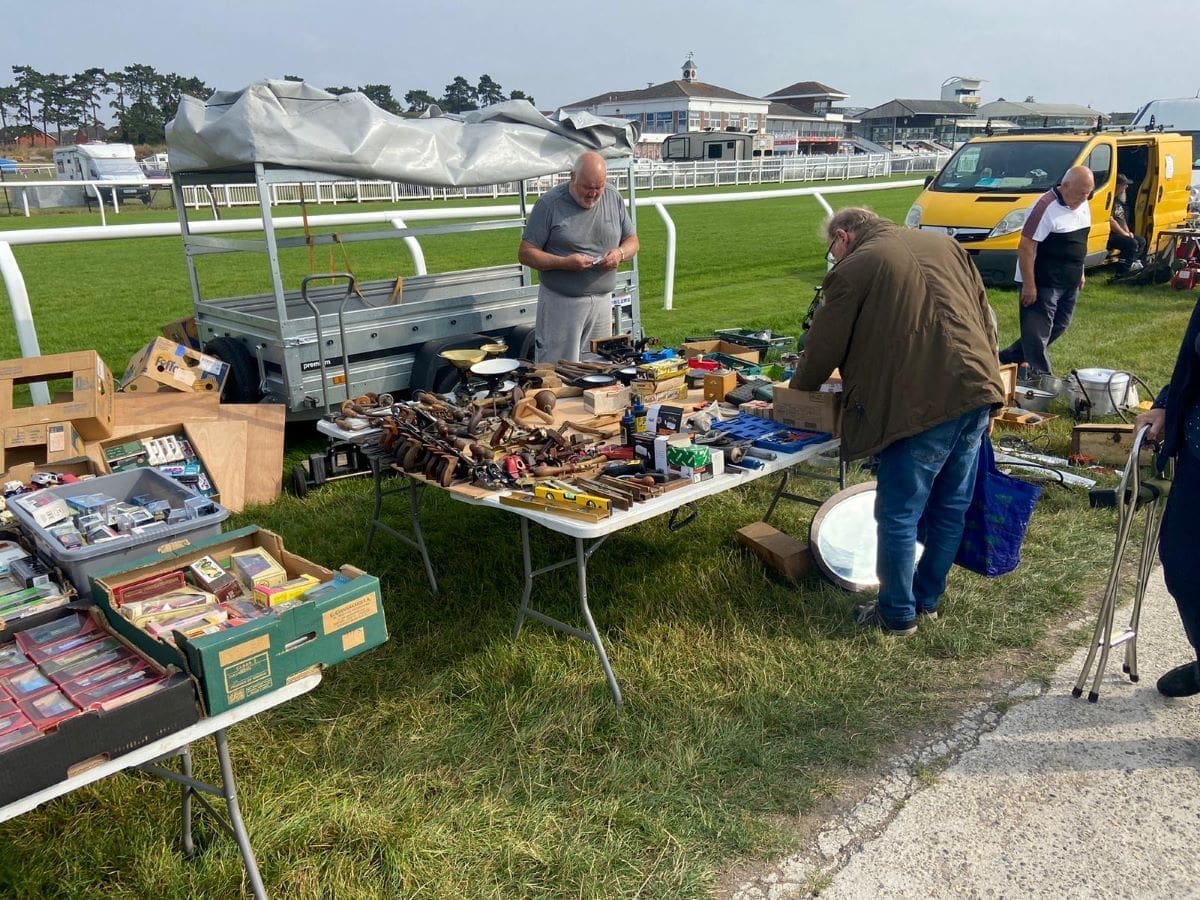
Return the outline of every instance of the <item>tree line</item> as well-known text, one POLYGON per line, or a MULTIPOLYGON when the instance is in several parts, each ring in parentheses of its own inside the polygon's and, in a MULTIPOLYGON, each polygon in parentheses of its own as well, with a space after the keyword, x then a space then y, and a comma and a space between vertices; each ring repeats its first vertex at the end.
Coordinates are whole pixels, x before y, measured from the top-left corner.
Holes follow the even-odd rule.
MULTIPOLYGON (((165 124, 173 117, 183 93, 206 100, 215 91, 198 77, 159 72, 149 65, 135 64, 113 72, 95 66, 75 74, 43 73, 27 65, 12 65, 12 84, 0 87, 0 126, 8 143, 39 128, 62 143, 65 131, 83 130, 94 140, 102 134, 101 111, 110 110, 114 125, 103 132, 109 137, 134 144, 156 144, 165 141, 165 124)), ((408 90, 399 102, 389 84, 326 87, 334 95, 359 90, 380 107, 396 115, 419 114, 435 104, 444 111, 457 113, 512 99, 534 99, 519 89, 506 95, 500 85, 485 73, 474 84, 458 74, 438 98, 423 89, 408 90)), ((302 76, 286 75, 287 80, 303 81, 302 76)))

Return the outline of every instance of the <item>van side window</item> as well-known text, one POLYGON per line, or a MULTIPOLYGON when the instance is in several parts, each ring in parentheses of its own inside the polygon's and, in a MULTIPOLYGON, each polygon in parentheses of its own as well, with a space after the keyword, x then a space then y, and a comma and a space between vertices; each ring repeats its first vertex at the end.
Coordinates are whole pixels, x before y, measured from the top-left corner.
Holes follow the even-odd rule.
POLYGON ((1112 166, 1112 146, 1106 143, 1102 143, 1095 146, 1084 164, 1093 171, 1095 187, 1099 189, 1106 185, 1110 179, 1112 166))

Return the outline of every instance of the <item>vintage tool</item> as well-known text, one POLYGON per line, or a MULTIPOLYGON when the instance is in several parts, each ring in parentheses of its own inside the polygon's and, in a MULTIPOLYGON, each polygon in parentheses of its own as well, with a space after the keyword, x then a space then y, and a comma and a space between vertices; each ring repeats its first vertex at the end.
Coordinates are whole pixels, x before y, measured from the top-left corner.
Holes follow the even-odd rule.
POLYGON ((500 495, 498 499, 501 505, 564 516, 582 521, 596 523, 607 517, 608 513, 593 509, 581 507, 550 504, 527 494, 510 493, 500 495))
POLYGON ((332 441, 324 452, 309 454, 308 458, 293 468, 291 475, 290 490, 297 497, 303 499, 311 488, 319 487, 327 482, 371 474, 370 462, 364 455, 357 444, 346 441, 332 441))

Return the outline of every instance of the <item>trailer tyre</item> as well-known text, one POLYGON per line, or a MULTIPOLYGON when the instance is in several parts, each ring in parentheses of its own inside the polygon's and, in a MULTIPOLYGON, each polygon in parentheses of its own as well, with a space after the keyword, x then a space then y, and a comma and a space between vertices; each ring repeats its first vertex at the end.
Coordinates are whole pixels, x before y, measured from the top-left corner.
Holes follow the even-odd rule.
POLYGON ((536 337, 533 325, 519 325, 513 327, 509 333, 507 339, 510 355, 517 359, 532 362, 534 358, 536 337))
POLYGON ((239 403, 255 403, 261 398, 257 362, 243 343, 230 337, 217 337, 206 343, 203 352, 229 364, 229 370, 222 389, 221 399, 226 402, 239 403))
POLYGON ((429 341, 420 346, 415 355, 409 383, 410 390, 423 390, 439 392, 439 385, 445 385, 451 373, 456 376, 450 386, 457 382, 457 371, 453 365, 437 355, 442 351, 452 349, 476 349, 485 344, 497 340, 494 336, 468 333, 447 338, 429 341))

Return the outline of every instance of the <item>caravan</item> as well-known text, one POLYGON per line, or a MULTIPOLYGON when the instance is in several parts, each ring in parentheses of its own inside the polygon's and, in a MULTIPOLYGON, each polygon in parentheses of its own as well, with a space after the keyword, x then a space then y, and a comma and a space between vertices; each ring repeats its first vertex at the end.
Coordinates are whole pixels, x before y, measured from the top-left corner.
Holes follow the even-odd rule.
MULTIPOLYGON (((97 142, 59 147, 53 153, 57 179, 69 181, 106 181, 131 182, 145 179, 146 175, 137 163, 134 149, 130 144, 97 142)), ((122 183, 111 188, 103 189, 101 199, 105 201, 119 200, 126 201, 137 199, 147 206, 151 203, 151 191, 147 184, 122 183)), ((83 191, 88 205, 101 194, 96 186, 89 186, 83 191)))

